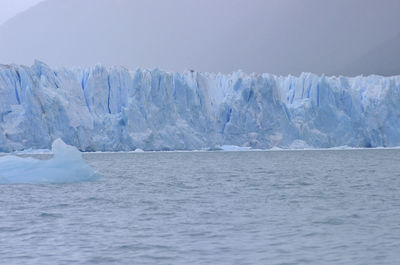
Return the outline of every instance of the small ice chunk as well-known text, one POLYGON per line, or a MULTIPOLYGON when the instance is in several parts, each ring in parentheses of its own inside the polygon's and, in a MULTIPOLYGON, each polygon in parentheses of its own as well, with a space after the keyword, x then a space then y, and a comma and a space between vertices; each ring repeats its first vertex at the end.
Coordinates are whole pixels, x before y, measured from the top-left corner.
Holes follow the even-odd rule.
POLYGON ((145 151, 139 148, 138 148, 133 151, 137 153, 140 152, 140 153, 143 152, 145 151))
POLYGON ((289 149, 309 149, 310 147, 305 141, 297 139, 298 140, 294 140, 289 147, 289 149))
POLYGON ((220 148, 224 151, 247 151, 251 150, 251 147, 243 147, 232 145, 222 145, 220 148))
POLYGON ((8 156, 0 157, 0 184, 28 183, 32 184, 53 183, 70 183, 97 180, 99 176, 84 160, 79 150, 72 146, 67 145, 60 139, 56 139, 52 145, 52 151, 55 155, 49 160, 43 160, 31 158, 25 158, 13 156, 8 156))

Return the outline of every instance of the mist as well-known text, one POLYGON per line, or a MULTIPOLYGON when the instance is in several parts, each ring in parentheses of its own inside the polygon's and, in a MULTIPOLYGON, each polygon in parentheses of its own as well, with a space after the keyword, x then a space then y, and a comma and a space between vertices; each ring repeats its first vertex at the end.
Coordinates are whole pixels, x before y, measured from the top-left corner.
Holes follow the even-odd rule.
MULTIPOLYGON (((358 74, 369 71, 349 66, 379 45, 394 38, 399 32, 400 25, 398 15, 400 8, 400 1, 394 0, 377 1, 373 0, 338 0, 332 1, 310 0, 205 0, 201 1, 171 0, 167 1, 157 0, 47 0, 13 18, 0 27, 0 62, 31 65, 36 58, 56 67, 89 66, 99 63, 110 65, 122 65, 130 69, 143 68, 159 68, 169 71, 179 71, 190 69, 206 72, 220 72, 227 73, 241 69, 247 72, 270 73, 285 75, 312 72, 319 74, 358 74)), ((394 44, 394 50, 389 52, 390 56, 399 57, 399 51, 394 44)))

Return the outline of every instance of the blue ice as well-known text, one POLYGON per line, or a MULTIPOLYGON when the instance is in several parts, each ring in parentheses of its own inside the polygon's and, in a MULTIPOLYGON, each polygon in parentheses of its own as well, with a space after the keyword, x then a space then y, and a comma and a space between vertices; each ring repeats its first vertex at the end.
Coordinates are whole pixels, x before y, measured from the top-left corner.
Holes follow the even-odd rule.
POLYGON ((55 183, 71 183, 97 180, 99 176, 84 160, 79 150, 72 146, 66 144, 60 139, 56 139, 52 145, 52 151, 54 155, 50 160, 43 160, 32 158, 24 158, 10 155, 8 156, 0 157, 0 184, 8 184, 27 183, 32 184, 55 183))

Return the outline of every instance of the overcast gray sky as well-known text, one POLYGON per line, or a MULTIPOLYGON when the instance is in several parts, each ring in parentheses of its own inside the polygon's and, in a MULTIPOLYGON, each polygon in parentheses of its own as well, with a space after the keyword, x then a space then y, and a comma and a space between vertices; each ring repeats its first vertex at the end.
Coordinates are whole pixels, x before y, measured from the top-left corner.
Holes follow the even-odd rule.
MULTIPOLYGON (((202 71, 229 72, 241 69, 247 72, 269 72, 279 74, 297 74, 304 71, 319 73, 335 74, 346 65, 359 58, 375 47, 397 35, 400 31, 400 0, 201 0, 47 0, 37 6, 19 15, 12 20, 0 27, 0 62, 31 64, 35 58, 42 60, 54 66, 85 66, 101 63, 112 65, 123 65, 129 68, 145 67, 150 68, 158 67, 169 71, 181 71, 186 68, 202 71)), ((21 8, 39 0, 6 0, 9 4, 21 8)), ((392 52, 399 54, 398 50, 392 52)))
POLYGON ((0 0, 0 24, 2 24, 3 23, 17 14, 26 10, 43 0, 0 0))

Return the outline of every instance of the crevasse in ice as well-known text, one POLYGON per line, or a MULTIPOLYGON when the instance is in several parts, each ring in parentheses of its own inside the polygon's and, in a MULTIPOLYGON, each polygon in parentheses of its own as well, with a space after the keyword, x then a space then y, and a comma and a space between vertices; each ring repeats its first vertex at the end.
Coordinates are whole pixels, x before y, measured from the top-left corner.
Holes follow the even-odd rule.
POLYGON ((54 139, 59 138, 83 151, 125 151, 138 149, 149 150, 183 150, 204 149, 230 145, 261 149, 270 148, 336 147, 340 146, 359 147, 400 146, 400 76, 386 77, 377 76, 339 77, 328 77, 305 73, 299 76, 278 76, 267 74, 246 74, 240 71, 230 74, 203 73, 188 71, 181 73, 171 73, 156 69, 152 70, 139 69, 131 71, 121 67, 106 67, 99 65, 91 68, 77 69, 53 69, 41 62, 35 62, 34 66, 0 65, 0 151, 7 152, 32 148, 37 149, 48 149, 54 139))

